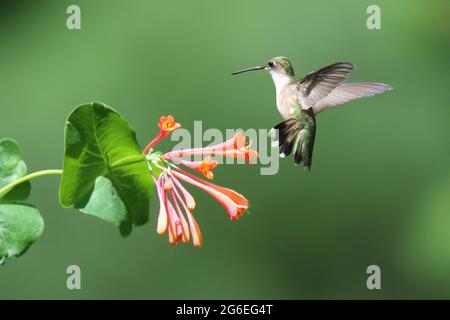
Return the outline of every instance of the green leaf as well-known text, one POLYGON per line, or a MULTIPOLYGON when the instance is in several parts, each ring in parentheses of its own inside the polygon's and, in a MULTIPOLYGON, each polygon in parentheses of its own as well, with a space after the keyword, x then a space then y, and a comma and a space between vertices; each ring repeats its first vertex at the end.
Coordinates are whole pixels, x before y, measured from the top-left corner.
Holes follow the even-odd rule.
POLYGON ((0 203, 14 203, 14 202, 26 200, 29 196, 31 191, 31 185, 29 181, 26 181, 16 186, 5 194, 4 196, 0 198, 0 203))
POLYGON ((44 223, 39 211, 35 208, 30 206, 18 204, 0 204, 0 264, 4 263, 5 259, 23 254, 33 242, 35 242, 42 233, 44 228, 44 223))
POLYGON ((119 227, 123 226, 128 232, 124 231, 120 233, 127 235, 131 231, 129 228, 129 221, 126 208, 111 181, 105 177, 101 176, 96 178, 94 189, 90 198, 89 201, 84 208, 79 210, 85 213, 96 216, 119 227), (126 229, 124 224, 127 224, 126 229))
POLYGON ((14 140, 8 139, 2 139, 0 142, 0 190, 2 190, 0 197, 0 264, 3 264, 6 259, 14 256, 18 256, 24 253, 33 242, 36 241, 43 231, 44 225, 43 220, 39 212, 36 208, 23 204, 16 204, 17 201, 25 200, 29 195, 31 187, 30 183, 26 181, 13 188, 8 186, 27 174, 26 166, 22 158, 20 147, 14 140))
POLYGON ((128 122, 114 110, 101 103, 92 103, 77 107, 69 116, 66 124, 65 135, 65 149, 63 175, 60 190, 60 201, 63 207, 74 207, 112 223, 120 227, 122 235, 128 235, 131 231, 131 224, 140 225, 148 222, 149 206, 149 200, 154 188, 145 159, 136 140, 135 132, 128 122))
MULTIPOLYGON (((27 171, 25 163, 22 159, 21 151, 19 145, 14 140, 6 138, 0 140, 0 190, 20 178, 26 175, 27 171)), ((6 194, 0 195, 0 202, 13 202, 27 199, 30 193, 31 188, 30 183, 27 181, 10 190, 6 190, 6 194)))

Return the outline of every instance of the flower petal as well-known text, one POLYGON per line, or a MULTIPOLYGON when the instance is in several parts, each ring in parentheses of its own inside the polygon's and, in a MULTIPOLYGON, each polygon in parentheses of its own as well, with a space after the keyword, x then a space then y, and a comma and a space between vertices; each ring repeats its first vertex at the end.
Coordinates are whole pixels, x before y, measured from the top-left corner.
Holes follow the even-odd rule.
POLYGON ((185 149, 175 150, 167 153, 162 157, 165 159, 172 159, 175 157, 191 156, 198 155, 217 155, 226 154, 227 151, 235 150, 239 150, 245 147, 246 137, 242 132, 237 132, 235 136, 228 140, 222 143, 216 145, 205 147, 199 148, 185 149))
POLYGON ((163 194, 162 193, 164 192, 161 188, 159 183, 158 182, 155 177, 152 176, 153 179, 156 187, 157 188, 157 192, 160 203, 160 209, 158 217, 157 229, 157 233, 161 235, 165 233, 167 229, 168 225, 167 210, 165 206, 163 194))
POLYGON ((174 189, 175 194, 181 203, 183 207, 188 218, 190 231, 192 235, 192 238, 194 246, 199 247, 201 246, 203 241, 201 232, 199 226, 197 222, 191 213, 191 212, 184 201, 183 200, 177 189, 174 189))
POLYGON ((170 115, 166 116, 163 116, 161 117, 158 125, 161 131, 164 132, 168 133, 182 126, 180 124, 175 122, 174 117, 170 115))
POLYGON ((209 151, 214 152, 231 150, 240 149, 245 146, 246 141, 246 137, 243 133, 239 131, 233 137, 222 143, 216 145, 210 146, 203 148, 205 151, 209 151))
POLYGON ((187 206, 190 210, 194 210, 196 205, 195 200, 191 194, 188 191, 179 181, 176 177, 172 175, 172 180, 176 186, 180 189, 183 194, 185 202, 187 206))
POLYGON ((187 213, 190 229, 194 246, 199 247, 201 247, 203 240, 201 232, 199 226, 197 222, 191 213, 191 212, 188 211, 187 213))
POLYGON ((183 170, 179 169, 180 171, 172 170, 172 175, 174 175, 178 178, 198 187, 206 192, 216 199, 219 203, 223 205, 232 220, 237 220, 248 208, 248 202, 246 198, 236 192, 235 192, 230 189, 220 187, 208 182, 198 178, 188 173, 183 170), (233 195, 232 199, 229 195, 233 195), (233 198, 234 199, 238 202, 234 202, 233 198))
POLYGON ((169 192, 171 193, 172 200, 175 206, 175 210, 181 222, 180 224, 181 230, 182 239, 184 243, 188 243, 190 241, 190 237, 188 224, 180 208, 176 197, 173 191, 177 189, 173 189, 169 192))
MULTIPOLYGON (((168 221, 169 237, 171 233, 174 237, 177 233, 177 225, 179 224, 179 220, 169 199, 168 200, 167 192, 163 192, 163 196, 164 204, 166 209, 168 221)), ((163 188, 163 183, 164 182, 160 181, 160 186, 162 190, 163 188)), ((163 180, 161 178, 161 176, 159 180, 163 180)))
POLYGON ((214 160, 211 160, 211 156, 210 158, 209 156, 204 159, 200 161, 191 161, 180 159, 179 162, 183 165, 202 174, 209 179, 213 179, 214 175, 212 171, 218 164, 218 162, 214 160))

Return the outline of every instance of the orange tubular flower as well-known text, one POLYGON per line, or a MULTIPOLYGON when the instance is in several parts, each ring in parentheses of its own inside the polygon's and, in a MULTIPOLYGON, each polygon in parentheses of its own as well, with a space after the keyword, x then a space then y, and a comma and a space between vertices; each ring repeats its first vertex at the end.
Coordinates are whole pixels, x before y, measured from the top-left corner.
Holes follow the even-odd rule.
POLYGON ((242 132, 238 132, 230 139, 224 142, 217 145, 201 148, 197 148, 176 150, 169 152, 164 155, 164 159, 169 160, 173 160, 181 157, 188 156, 204 155, 221 156, 243 159, 251 164, 255 162, 255 159, 259 157, 259 153, 250 148, 252 142, 251 140, 247 146, 246 143, 246 137, 242 132))
POLYGON ((175 130, 181 127, 181 125, 180 124, 175 122, 173 116, 169 115, 170 116, 162 116, 159 121, 158 126, 160 130, 159 134, 146 146, 143 152, 145 154, 146 154, 150 151, 152 147, 164 138, 170 133, 175 130))
POLYGON ((231 220, 237 220, 241 215, 245 213, 249 206, 248 200, 243 196, 233 190, 216 185, 204 180, 200 179, 181 169, 178 169, 178 171, 172 171, 172 175, 176 177, 201 189, 209 194, 221 204, 222 204, 227 211, 229 215, 231 220))
POLYGON ((181 164, 187 167, 200 173, 209 179, 213 179, 214 175, 212 171, 218 164, 218 162, 214 160, 213 159, 212 161, 210 157, 208 157, 201 161, 189 161, 181 159, 179 160, 181 164))
POLYGON ((187 149, 174 151, 164 154, 150 152, 153 146, 175 129, 179 128, 181 124, 175 123, 173 116, 161 117, 159 124, 160 132, 147 146, 144 150, 148 161, 152 177, 156 187, 160 204, 160 208, 157 225, 157 233, 162 235, 168 232, 169 243, 174 245, 180 242, 187 243, 191 242, 197 247, 201 247, 203 240, 199 226, 192 212, 196 206, 194 198, 183 185, 182 182, 195 186, 208 193, 225 208, 231 220, 236 220, 248 210, 249 202, 244 196, 231 189, 222 187, 200 178, 184 170, 171 162, 176 160, 180 165, 200 173, 210 180, 214 179, 213 169, 218 165, 217 161, 211 159, 211 154, 244 159, 250 163, 259 156, 257 152, 250 149, 250 145, 246 146, 246 137, 239 132, 232 138, 220 144, 203 148, 187 149), (187 155, 204 155, 204 159, 200 161, 190 161, 180 158, 187 155))
POLYGON ((168 134, 169 133, 181 127, 181 125, 180 124, 175 122, 173 116, 169 115, 170 116, 162 116, 158 124, 160 130, 168 134))

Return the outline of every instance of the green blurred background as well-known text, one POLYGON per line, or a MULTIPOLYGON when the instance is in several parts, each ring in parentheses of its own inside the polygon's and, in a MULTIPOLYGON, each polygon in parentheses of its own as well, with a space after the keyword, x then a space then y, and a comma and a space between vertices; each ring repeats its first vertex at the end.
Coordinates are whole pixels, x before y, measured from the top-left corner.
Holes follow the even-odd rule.
MULTIPOLYGON (((231 78, 230 71, 264 62, 273 56, 284 55, 292 59, 298 76, 342 59, 359 65, 350 81, 384 81, 396 87, 394 91, 319 114, 313 169, 310 173, 292 165, 292 158, 281 160, 279 174, 261 177, 258 166, 226 166, 216 169, 216 183, 234 188, 251 199, 251 213, 232 223, 221 206, 201 192, 193 191, 198 200, 197 216, 206 242, 201 250, 182 245, 171 247, 166 238, 156 235, 157 200, 152 205, 151 221, 124 240, 113 226, 77 211, 62 209, 58 203, 58 177, 49 177, 34 181, 31 201, 41 209, 47 227, 43 235, 21 258, 11 259, 0 270, 0 299, 78 299, 82 298, 143 299, 227 299, 450 298, 450 131, 449 84, 450 13, 448 1, 370 1, 362 0, 290 1, 71 1, 0 2, 0 137, 12 137, 20 143, 30 171, 62 166, 64 120, 71 109, 84 102, 102 101, 119 110, 135 127, 142 147, 155 133, 158 116, 172 113, 185 128, 193 128, 193 120, 203 120, 203 128, 269 128, 281 120, 275 106, 275 90, 269 75, 261 72, 231 78), (71 4, 81 5, 82 30, 70 32, 66 27, 66 7, 71 4), (74 263, 82 267, 82 290, 66 290, 66 267, 74 263), (373 263, 382 267, 382 290, 369 291, 366 287, 366 268, 373 263), (382 30, 368 30, 366 8, 373 3, 381 6, 382 30)), ((166 140, 161 146, 167 149, 172 145, 166 140)))

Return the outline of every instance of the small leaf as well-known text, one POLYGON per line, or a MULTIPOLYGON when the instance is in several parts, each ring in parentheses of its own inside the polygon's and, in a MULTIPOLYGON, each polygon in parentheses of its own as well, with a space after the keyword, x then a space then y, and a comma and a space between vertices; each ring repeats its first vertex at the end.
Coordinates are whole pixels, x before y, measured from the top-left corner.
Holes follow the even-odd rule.
POLYGON ((66 124, 64 166, 63 175, 60 190, 60 202, 65 207, 74 207, 120 226, 121 234, 126 235, 131 232, 131 224, 140 225, 148 222, 149 202, 154 185, 149 174, 145 159, 136 140, 135 132, 128 122, 114 110, 101 103, 92 103, 77 107, 69 116, 66 124), (126 208, 126 216, 122 209, 126 208))
MULTIPOLYGON (((14 140, 6 138, 0 140, 0 190, 20 178, 26 175, 27 171, 25 163, 22 159, 21 151, 19 145, 14 140)), ((24 200, 28 198, 31 188, 30 183, 27 181, 17 186, 12 190, 7 190, 6 194, 0 196, 0 202, 11 202, 24 200)))
POLYGON ((96 178, 94 189, 89 200, 89 201, 85 207, 80 209, 82 212, 96 216, 119 227, 128 220, 127 211, 125 206, 111 182, 108 178, 100 176, 96 178))
POLYGON ((31 185, 29 181, 26 181, 18 185, 11 190, 2 197, 0 199, 0 203, 14 203, 14 202, 26 200, 29 196, 31 191, 31 185))
POLYGON ((6 259, 14 256, 18 256, 24 253, 28 248, 41 234, 44 228, 44 222, 38 210, 34 207, 23 204, 14 203, 27 199, 30 193, 31 186, 28 180, 12 188, 7 187, 27 174, 26 166, 22 158, 20 147, 14 140, 8 139, 0 139, 0 190, 3 190, 0 195, 0 264, 3 264, 6 259))
POLYGON ((24 253, 33 242, 35 242, 42 233, 44 228, 44 223, 39 211, 35 208, 30 206, 18 204, 0 204, 0 262, 3 263, 5 259, 15 256, 19 256, 24 253))

